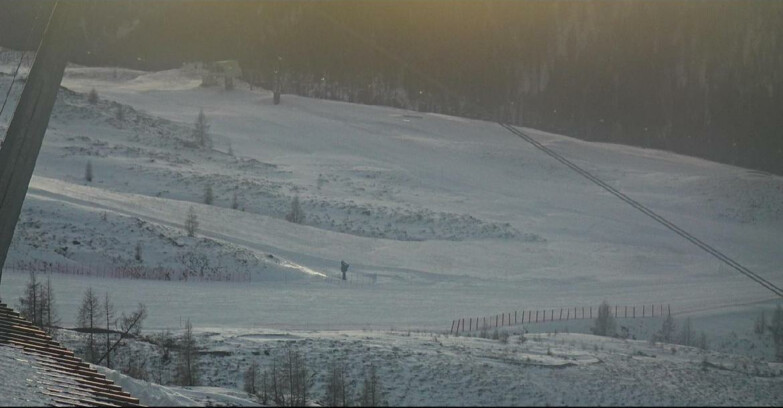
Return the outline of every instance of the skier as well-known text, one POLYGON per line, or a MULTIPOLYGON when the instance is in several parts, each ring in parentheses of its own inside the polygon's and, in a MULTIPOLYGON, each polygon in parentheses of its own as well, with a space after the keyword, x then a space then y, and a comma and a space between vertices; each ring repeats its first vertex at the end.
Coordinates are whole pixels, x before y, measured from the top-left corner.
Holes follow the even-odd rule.
POLYGON ((349 264, 348 264, 342 260, 341 259, 341 264, 342 280, 346 280, 346 273, 349 267, 349 264))

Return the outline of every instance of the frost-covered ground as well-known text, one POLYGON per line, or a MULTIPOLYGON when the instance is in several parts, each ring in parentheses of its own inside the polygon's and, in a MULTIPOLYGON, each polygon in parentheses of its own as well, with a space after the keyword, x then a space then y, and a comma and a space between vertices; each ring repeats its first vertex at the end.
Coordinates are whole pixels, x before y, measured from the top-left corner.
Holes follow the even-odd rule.
MULTIPOLYGON (((507 342, 485 338, 402 331, 342 331, 332 332, 226 329, 221 331, 199 330, 197 338, 206 349, 199 359, 202 387, 163 387, 127 377, 112 370, 102 370, 107 376, 149 405, 245 404, 246 400, 259 401, 243 392, 243 373, 253 361, 259 362, 261 372, 270 370, 275 357, 284 355, 289 348, 303 352, 312 377, 311 399, 317 403, 323 402, 329 369, 333 362, 342 362, 347 366, 348 393, 355 402, 369 366, 375 366, 381 379, 383 400, 392 406, 449 405, 465 406, 486 405, 664 405, 779 405, 783 398, 783 364, 738 355, 638 340, 613 339, 585 334, 558 332, 524 334, 511 330, 507 342)), ((161 350, 149 343, 133 342, 132 352, 145 357, 151 381, 169 381, 176 360, 160 365, 161 350)))
MULTIPOLYGON (((27 278, 25 269, 71 272, 51 274, 64 326, 72 326, 84 287, 110 292, 119 310, 130 310, 138 301, 147 304, 149 330, 178 329, 185 319, 220 333, 231 330, 322 330, 306 335, 314 342, 327 342, 333 330, 408 330, 448 331, 452 319, 525 309, 594 306, 606 299, 614 305, 669 304, 678 317, 692 316, 697 329, 707 331, 721 352, 736 352, 769 359, 769 347, 751 350, 748 338, 756 313, 774 307, 774 295, 544 155, 496 124, 447 116, 283 95, 283 103, 273 106, 270 92, 239 85, 235 91, 201 87, 198 73, 175 70, 151 73, 124 69, 68 67, 17 229, 0 291, 13 304, 27 278), (193 148, 192 125, 201 108, 210 120, 214 149, 193 148), (299 196, 307 217, 304 226, 284 221, 294 196, 299 196), (197 237, 189 238, 182 227, 189 207, 194 206, 199 224, 197 237), (77 275, 72 272, 113 275, 119 271, 148 279, 122 279, 77 275), (352 264, 347 285, 338 281, 340 259, 352 264), (214 190, 214 205, 202 204, 207 184, 214 190), (94 168, 92 183, 83 178, 88 159, 94 168), (100 102, 90 105, 86 94, 95 87, 100 102)), ((656 150, 586 142, 529 129, 531 135, 771 281, 782 287, 783 178, 656 150)), ((0 51, 0 89, 7 89, 18 53, 0 51)), ((499 403, 559 403, 552 395, 543 399, 490 400, 499 403)), ((0 118, 0 133, 4 132, 13 110, 7 108, 0 118)), ((19 82, 12 93, 12 103, 20 96, 19 82)), ((446 403, 447 391, 431 401, 446 403)), ((416 403, 396 396, 395 403, 416 403)))

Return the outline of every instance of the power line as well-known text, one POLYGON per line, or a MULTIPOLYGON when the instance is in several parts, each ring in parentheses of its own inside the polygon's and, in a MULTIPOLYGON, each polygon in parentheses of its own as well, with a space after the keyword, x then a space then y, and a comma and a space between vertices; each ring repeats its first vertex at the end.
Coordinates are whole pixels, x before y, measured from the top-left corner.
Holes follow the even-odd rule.
POLYGON ((783 291, 771 282, 760 276, 732 259, 718 250, 700 240, 694 236, 635 200, 607 184, 595 176, 542 144, 523 132, 509 125, 498 122, 503 127, 565 165, 615 196, 689 241, 741 273, 765 287, 777 295, 783 298, 783 291))
MULTIPOLYGON (((607 184, 598 178, 557 153, 551 150, 528 135, 511 126, 498 121, 501 126, 518 136, 573 170, 638 210, 718 259, 722 262, 763 286, 778 296, 783 298, 783 291, 771 282, 760 276, 732 259, 718 250, 700 240, 694 236, 653 211, 607 184)), ((448 95, 459 97, 460 95, 436 79, 419 69, 414 65, 364 36, 345 26, 327 13, 321 12, 321 16, 335 26, 355 38, 360 42, 379 52, 394 62, 408 68, 416 75, 440 89, 448 95)), ((467 99, 469 104, 485 114, 491 113, 488 109, 467 99)))

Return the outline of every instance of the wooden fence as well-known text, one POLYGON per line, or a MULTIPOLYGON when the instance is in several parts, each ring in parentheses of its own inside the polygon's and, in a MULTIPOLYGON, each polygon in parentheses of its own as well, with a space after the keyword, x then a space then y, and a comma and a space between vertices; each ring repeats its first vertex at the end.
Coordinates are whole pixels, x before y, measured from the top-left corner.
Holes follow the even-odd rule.
POLYGON ((251 281, 251 271, 244 271, 230 270, 226 268, 222 268, 205 273, 190 269, 183 268, 151 267, 141 265, 121 266, 101 264, 87 265, 74 263, 66 264, 34 260, 28 261, 18 261, 11 268, 22 271, 46 274, 52 273, 110 278, 164 280, 185 281, 189 280, 204 281, 251 281))
MULTIPOLYGON (((591 307, 582 307, 551 309, 538 309, 517 311, 498 314, 491 316, 460 318, 452 321, 450 333, 454 334, 523 324, 546 323, 544 322, 592 319, 598 316, 598 308, 591 307)), ((649 305, 623 306, 610 306, 610 315, 616 318, 641 318, 658 317, 671 314, 670 305, 656 304, 649 305)))

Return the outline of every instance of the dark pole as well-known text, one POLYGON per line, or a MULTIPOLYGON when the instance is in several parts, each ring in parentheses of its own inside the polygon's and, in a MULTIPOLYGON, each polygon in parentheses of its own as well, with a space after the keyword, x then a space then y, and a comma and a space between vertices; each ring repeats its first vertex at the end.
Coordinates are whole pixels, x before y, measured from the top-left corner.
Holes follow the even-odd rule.
POLYGON ((69 55, 71 47, 75 42, 72 35, 68 32, 69 24, 76 21, 76 11, 84 5, 80 2, 63 2, 54 6, 32 67, 0 150, 0 279, 23 203, 48 124, 50 116, 69 55))

